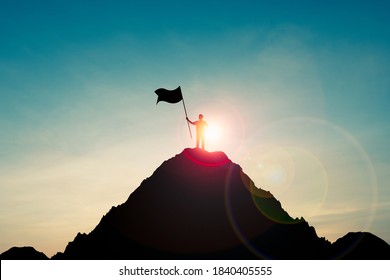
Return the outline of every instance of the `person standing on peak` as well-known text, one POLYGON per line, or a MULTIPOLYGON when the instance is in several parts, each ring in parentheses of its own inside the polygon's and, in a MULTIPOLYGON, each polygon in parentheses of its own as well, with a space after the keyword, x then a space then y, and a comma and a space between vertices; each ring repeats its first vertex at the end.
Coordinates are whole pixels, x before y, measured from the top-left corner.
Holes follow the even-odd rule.
POLYGON ((201 141, 202 148, 204 151, 205 147, 205 132, 208 126, 207 121, 206 123, 203 119, 203 115, 201 114, 199 114, 199 120, 193 122, 186 117, 186 120, 193 125, 197 126, 196 127, 196 148, 199 148, 199 142, 201 141))

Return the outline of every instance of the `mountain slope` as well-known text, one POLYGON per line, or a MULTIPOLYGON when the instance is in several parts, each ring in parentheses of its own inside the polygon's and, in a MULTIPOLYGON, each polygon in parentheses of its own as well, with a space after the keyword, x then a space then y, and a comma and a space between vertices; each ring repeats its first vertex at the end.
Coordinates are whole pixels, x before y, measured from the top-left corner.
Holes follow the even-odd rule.
POLYGON ((374 235, 370 233, 366 232, 356 232, 354 233, 350 232, 343 237, 338 239, 335 243, 332 244, 333 251, 335 255, 332 257, 340 259, 351 259, 356 260, 363 259, 380 260, 378 259, 390 260, 390 254, 389 245, 385 241, 374 235))
POLYGON ((46 260, 50 259, 44 254, 45 253, 39 252, 32 247, 26 247, 28 246, 24 247, 13 247, 6 251, 1 254, 0 257, 1 260, 46 260))
MULTIPOLYGON (((369 233, 349 233, 332 244, 323 238, 319 238, 314 229, 303 219, 293 219, 282 207, 279 201, 275 199, 271 193, 256 187, 249 177, 243 172, 240 166, 234 163, 222 152, 211 153, 198 149, 185 149, 183 152, 166 161, 130 195, 126 202, 110 210, 90 234, 78 234, 68 245, 63 253, 58 253, 51 259, 385 259, 390 260, 390 245, 381 239, 369 233)), ((33 248, 26 250, 12 249, 0 255, 2 259, 34 259, 42 256, 35 253, 33 248)))
POLYGON ((165 162, 133 192, 125 203, 117 207, 113 207, 90 234, 78 234, 74 241, 69 243, 64 253, 57 254, 54 258, 77 259, 184 259, 233 259, 250 258, 285 259, 310 259, 327 258, 330 254, 331 244, 322 238, 318 238, 314 230, 304 219, 293 219, 282 208, 280 202, 275 199, 271 193, 255 187, 253 183, 237 164, 232 163, 222 152, 211 153, 198 149, 185 149, 182 153, 165 162))

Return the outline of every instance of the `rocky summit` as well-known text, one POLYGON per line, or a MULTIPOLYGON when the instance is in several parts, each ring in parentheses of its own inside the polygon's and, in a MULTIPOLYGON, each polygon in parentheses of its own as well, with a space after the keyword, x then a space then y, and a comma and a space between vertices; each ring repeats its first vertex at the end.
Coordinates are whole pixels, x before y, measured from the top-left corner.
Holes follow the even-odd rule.
POLYGON ((318 237, 314 228, 304 219, 293 218, 283 209, 281 204, 271 193, 256 186, 252 180, 245 174, 240 166, 234 163, 222 152, 209 152, 199 149, 184 149, 181 153, 162 163, 149 178, 145 179, 123 204, 111 208, 90 234, 80 233, 67 246, 64 252, 57 253, 52 259, 235 259, 390 259, 390 245, 370 233, 350 233, 332 244, 323 237, 318 237))

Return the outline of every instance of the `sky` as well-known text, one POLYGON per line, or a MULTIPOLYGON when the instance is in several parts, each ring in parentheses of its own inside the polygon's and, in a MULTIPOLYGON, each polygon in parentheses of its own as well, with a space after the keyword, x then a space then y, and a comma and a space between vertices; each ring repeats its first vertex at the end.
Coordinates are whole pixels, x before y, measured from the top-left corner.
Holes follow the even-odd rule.
POLYGON ((125 202, 129 195, 166 160, 195 145, 195 140, 190 138, 182 104, 156 103, 157 97, 154 91, 158 88, 174 89, 181 86, 189 118, 194 121, 201 112, 210 126, 206 146, 207 151, 223 151, 253 180, 256 186, 271 192, 292 217, 303 217, 315 228, 318 235, 333 242, 350 231, 369 231, 390 243, 390 151, 388 147, 390 135, 390 5, 390 1, 184 1, 101 1, 63 0, 41 1, 1 0, 0 8, 0 253, 14 246, 32 246, 50 256, 64 249, 78 232, 90 233, 111 207, 125 202))

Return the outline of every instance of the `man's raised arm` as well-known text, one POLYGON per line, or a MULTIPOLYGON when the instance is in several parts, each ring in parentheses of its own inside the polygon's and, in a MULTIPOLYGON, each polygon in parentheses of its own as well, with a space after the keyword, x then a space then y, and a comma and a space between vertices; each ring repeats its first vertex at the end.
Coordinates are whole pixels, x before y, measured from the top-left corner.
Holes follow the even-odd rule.
POLYGON ((195 123, 191 121, 190 121, 188 117, 186 117, 186 120, 193 125, 195 125, 195 123))

